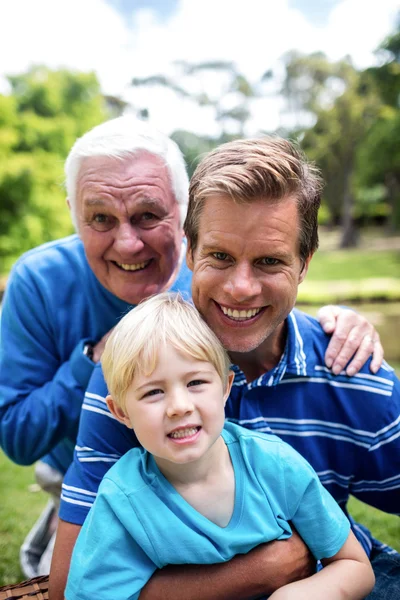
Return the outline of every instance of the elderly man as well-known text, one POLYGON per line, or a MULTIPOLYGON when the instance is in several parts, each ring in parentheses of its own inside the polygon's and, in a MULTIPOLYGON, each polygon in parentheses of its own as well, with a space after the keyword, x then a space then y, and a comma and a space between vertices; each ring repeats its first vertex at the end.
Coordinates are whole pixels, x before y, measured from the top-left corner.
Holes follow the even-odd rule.
MULTIPOLYGON (((349 492, 387 511, 397 512, 399 504, 399 383, 387 365, 374 377, 365 366, 361 375, 348 379, 342 374, 335 379, 323 363, 329 339, 313 319, 293 309, 299 284, 305 277, 309 263, 318 243, 317 225, 320 185, 318 178, 293 146, 284 140, 269 139, 235 142, 222 146, 203 160, 192 179, 188 215, 184 226, 188 241, 187 261, 193 272, 192 294, 196 306, 230 352, 236 374, 234 386, 227 408, 227 416, 246 426, 275 432, 284 437, 314 465, 322 480, 345 510, 349 492)), ((96 368, 85 399, 74 462, 64 483, 59 527, 51 574, 52 599, 62 598, 68 559, 81 525, 94 499, 99 482, 109 466, 137 442, 132 431, 124 428, 108 414, 105 402, 106 391, 101 369, 96 368)), ((255 598, 308 573, 307 552, 294 535, 289 542, 276 542, 256 549, 246 556, 237 557, 227 564, 197 567, 167 567, 156 574, 140 595, 144 598, 255 598)), ((384 553, 368 532, 354 523, 354 530, 370 555, 387 566, 387 559, 397 565, 397 553, 384 553)), ((173 532, 166 531, 166 544, 173 532)))
MULTIPOLYGON (((11 459, 20 464, 29 464, 44 457, 38 467, 38 481, 58 498, 62 478, 72 460, 84 392, 95 364, 100 358, 108 332, 128 309, 150 295, 169 289, 190 293, 191 274, 186 265, 182 226, 187 204, 188 180, 183 156, 172 140, 131 117, 110 121, 94 129, 75 144, 66 163, 68 203, 79 234, 41 246, 24 255, 15 265, 9 279, 2 310, 0 372, 0 445, 11 459)), ((27 576, 34 576, 51 512, 47 511, 22 552, 22 565, 27 576)), ((49 562, 43 568, 48 572, 49 562)))

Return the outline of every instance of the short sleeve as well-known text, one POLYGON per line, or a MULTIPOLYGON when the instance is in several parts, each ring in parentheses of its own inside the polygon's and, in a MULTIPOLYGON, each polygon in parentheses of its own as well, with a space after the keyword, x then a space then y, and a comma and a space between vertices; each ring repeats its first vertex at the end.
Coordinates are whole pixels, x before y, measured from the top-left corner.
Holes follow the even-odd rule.
POLYGON ((291 521, 301 537, 307 545, 316 559, 328 558, 334 556, 344 544, 349 534, 350 524, 347 518, 339 506, 327 490, 321 484, 316 473, 308 462, 299 454, 287 444, 282 444, 281 455, 287 511, 286 518, 291 521))
POLYGON ((127 496, 110 479, 105 479, 99 489, 98 496, 79 535, 73 552, 70 571, 65 594, 66 600, 110 600, 136 600, 139 596, 140 592, 155 571, 157 567, 144 550, 140 541, 145 538, 146 534, 138 520, 127 496))

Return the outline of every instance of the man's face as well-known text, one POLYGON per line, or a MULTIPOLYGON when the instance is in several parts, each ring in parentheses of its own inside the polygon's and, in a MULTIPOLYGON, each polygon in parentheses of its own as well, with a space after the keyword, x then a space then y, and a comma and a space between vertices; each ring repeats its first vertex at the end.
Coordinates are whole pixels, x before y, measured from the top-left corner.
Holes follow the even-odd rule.
POLYGON ((143 299, 166 289, 175 276, 179 259, 182 237, 182 231, 179 221, 179 209, 171 188, 167 170, 160 158, 144 152, 136 156, 120 160, 106 157, 94 157, 83 160, 77 181, 77 217, 79 231, 90 267, 101 284, 117 297, 135 305, 143 299))
POLYGON ((267 352, 282 351, 283 323, 295 303, 298 285, 304 279, 309 261, 303 266, 298 252, 299 222, 295 199, 288 197, 276 203, 261 199, 245 204, 239 204, 224 195, 207 198, 200 219, 198 244, 192 255, 188 248, 188 264, 193 271, 192 292, 195 305, 229 352, 247 353, 257 349, 267 352))

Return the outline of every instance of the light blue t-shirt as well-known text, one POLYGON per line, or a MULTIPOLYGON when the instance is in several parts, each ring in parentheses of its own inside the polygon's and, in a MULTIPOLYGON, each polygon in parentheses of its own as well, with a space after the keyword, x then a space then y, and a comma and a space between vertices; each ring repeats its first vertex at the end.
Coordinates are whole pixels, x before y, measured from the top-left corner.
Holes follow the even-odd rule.
POLYGON ((160 472, 151 454, 140 448, 132 449, 111 468, 102 481, 96 500, 84 524, 75 546, 65 595, 66 599, 109 600, 111 591, 113 600, 137 599, 142 589, 156 569, 171 564, 210 564, 228 561, 237 554, 246 553, 263 542, 291 537, 290 520, 317 559, 331 557, 339 551, 348 537, 350 525, 343 512, 319 481, 312 467, 290 446, 273 435, 255 433, 227 422, 222 434, 230 453, 235 477, 235 500, 233 513, 227 527, 220 527, 195 510, 175 489, 160 472))

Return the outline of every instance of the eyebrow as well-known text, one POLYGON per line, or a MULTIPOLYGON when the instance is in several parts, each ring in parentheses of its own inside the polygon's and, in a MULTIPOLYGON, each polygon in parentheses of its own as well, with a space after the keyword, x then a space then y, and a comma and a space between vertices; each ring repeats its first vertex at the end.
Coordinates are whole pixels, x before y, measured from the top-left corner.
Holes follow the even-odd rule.
MULTIPOLYGON (((143 197, 136 201, 135 206, 137 208, 153 208, 162 209, 164 208, 162 203, 159 199, 151 197, 143 197)), ((84 200, 84 205, 88 207, 97 207, 95 206, 103 207, 112 204, 112 202, 97 197, 95 198, 88 198, 84 200)))
MULTIPOLYGON (((136 391, 140 391, 144 389, 145 388, 149 388, 154 387, 161 386, 166 382, 163 380, 154 380, 156 381, 151 381, 147 382, 140 386, 135 388, 136 391)), ((208 374, 208 375, 213 371, 210 369, 206 369, 202 370, 198 370, 192 371, 185 373, 185 376, 192 378, 193 377, 199 377, 204 376, 208 374)))

